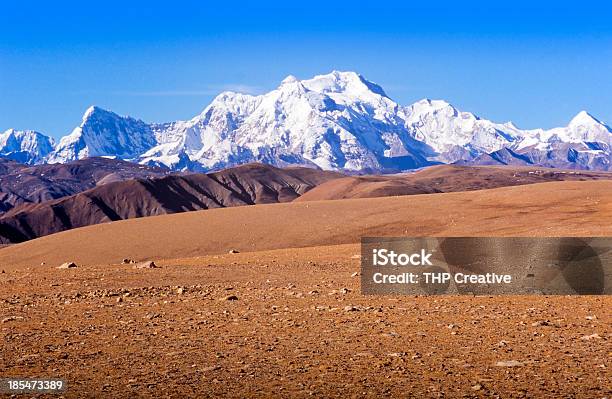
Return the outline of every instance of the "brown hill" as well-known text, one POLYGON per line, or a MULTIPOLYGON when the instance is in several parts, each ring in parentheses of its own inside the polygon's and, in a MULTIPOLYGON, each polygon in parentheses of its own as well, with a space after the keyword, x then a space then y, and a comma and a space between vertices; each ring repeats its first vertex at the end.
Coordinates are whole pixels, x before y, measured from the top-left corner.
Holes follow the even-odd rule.
POLYGON ((408 195, 477 190, 555 181, 576 181, 612 179, 612 173, 606 172, 577 171, 524 167, 504 167, 482 166, 478 167, 451 165, 432 166, 413 173, 407 173, 392 175, 368 176, 349 176, 324 183, 300 197, 295 201, 306 201, 357 198, 367 198, 387 196, 408 195))
POLYGON ((8 212, 0 218, 0 243, 15 243, 78 227, 118 220, 206 209, 291 201, 313 187, 327 180, 343 176, 336 173, 304 168, 277 169, 271 166, 259 164, 250 164, 214 173, 179 176, 173 175, 161 178, 139 179, 109 183, 75 195, 38 204, 21 206, 8 212))
POLYGON ((106 264, 120 261, 124 258, 143 259, 166 259, 225 253, 233 248, 241 252, 283 248, 356 243, 364 236, 564 236, 612 235, 612 181, 590 181, 586 182, 555 182, 468 192, 330 201, 321 201, 262 205, 211 210, 128 220, 76 229, 0 249, 0 267, 36 266, 41 263, 58 264, 68 261, 87 264, 106 264))
POLYGON ((170 170, 141 165, 119 160, 94 157, 65 164, 50 164, 30 166, 21 164, 5 158, 0 158, 0 214, 25 204, 39 203, 75 194, 109 182, 139 178, 158 177, 170 174, 170 170))

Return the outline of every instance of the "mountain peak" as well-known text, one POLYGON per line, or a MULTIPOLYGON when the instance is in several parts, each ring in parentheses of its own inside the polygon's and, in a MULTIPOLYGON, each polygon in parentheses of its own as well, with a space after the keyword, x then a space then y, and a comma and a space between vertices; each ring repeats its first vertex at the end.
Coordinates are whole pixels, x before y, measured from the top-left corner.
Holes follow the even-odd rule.
POLYGON ((357 73, 352 71, 342 71, 334 70, 327 74, 314 76, 312 79, 301 81, 305 86, 311 90, 323 93, 342 93, 357 96, 370 92, 384 97, 388 97, 382 88, 378 85, 365 79, 364 77, 357 73))
POLYGON ((448 109, 454 112, 458 112, 453 105, 443 100, 436 100, 425 98, 418 101, 410 106, 415 110, 419 110, 423 111, 427 110, 438 111, 444 109, 448 109))
POLYGON ((337 79, 346 81, 351 80, 361 80, 362 76, 359 74, 353 71, 343 71, 333 70, 332 72, 327 75, 329 75, 333 76, 337 79))
POLYGON ((121 116, 115 113, 96 106, 90 106, 83 115, 82 123, 68 135, 62 138, 48 159, 49 163, 62 163, 88 157, 101 156, 114 156, 121 159, 133 159, 147 151, 157 143, 151 125, 128 116, 121 116))
POLYGON ((95 105, 92 105, 88 107, 84 114, 84 117, 87 117, 96 112, 100 110, 101 110, 101 108, 95 105))
MULTIPOLYGON (((37 131, 33 130, 19 130, 12 128, 10 128, 3 132, 0 132, 0 136, 4 136, 9 137, 7 136, 22 137, 48 137, 43 134, 37 131)), ((52 140, 51 138, 48 139, 52 140)))
POLYGON ((281 81, 281 85, 292 84, 300 81, 293 75, 289 75, 281 81))
POLYGON ((21 163, 32 164, 41 162, 54 148, 54 143, 53 139, 38 132, 33 130, 16 130, 11 128, 0 134, 0 156, 7 157, 21 163))
POLYGON ((582 110, 570 121, 569 126, 585 126, 602 125, 602 123, 586 111, 582 110))
POLYGON ((88 107, 84 114, 82 118, 83 123, 84 123, 88 120, 94 117, 99 117, 103 115, 116 115, 112 112, 104 109, 100 107, 95 105, 90 105, 92 106, 88 107))

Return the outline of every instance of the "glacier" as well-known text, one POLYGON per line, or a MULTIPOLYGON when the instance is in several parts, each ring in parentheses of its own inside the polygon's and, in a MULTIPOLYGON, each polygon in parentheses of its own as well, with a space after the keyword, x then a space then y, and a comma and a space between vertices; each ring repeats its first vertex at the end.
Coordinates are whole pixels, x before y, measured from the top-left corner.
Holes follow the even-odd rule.
POLYGON ((201 113, 190 120, 165 123, 148 123, 94 106, 87 109, 79 126, 56 143, 37 132, 18 132, 10 130, 0 135, 0 155, 21 159, 28 163, 63 163, 94 156, 114 157, 143 164, 161 166, 175 170, 202 171, 216 170, 250 162, 261 162, 279 166, 297 165, 359 173, 392 173, 443 163, 532 165, 581 169, 610 170, 612 129, 585 111, 578 113, 567 126, 550 129, 521 130, 511 122, 496 123, 457 109, 446 101, 425 99, 407 106, 400 105, 387 96, 383 88, 354 72, 333 72, 303 80, 288 75, 276 89, 261 95, 251 95, 227 91, 219 94, 201 113))

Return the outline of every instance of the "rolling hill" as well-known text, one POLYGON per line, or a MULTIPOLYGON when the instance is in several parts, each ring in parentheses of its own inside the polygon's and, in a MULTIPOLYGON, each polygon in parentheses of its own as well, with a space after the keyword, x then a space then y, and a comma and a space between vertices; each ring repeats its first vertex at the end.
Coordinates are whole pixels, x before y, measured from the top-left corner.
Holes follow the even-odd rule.
POLYGON ((612 181, 585 181, 581 182, 554 182, 467 192, 326 201, 299 202, 216 209, 127 220, 85 227, 55 234, 0 249, 0 267, 38 266, 42 262, 58 265, 67 261, 89 264, 119 263, 123 258, 143 259, 166 259, 225 253, 231 250, 246 251, 352 243, 358 243, 362 236, 598 236, 612 235, 612 181))

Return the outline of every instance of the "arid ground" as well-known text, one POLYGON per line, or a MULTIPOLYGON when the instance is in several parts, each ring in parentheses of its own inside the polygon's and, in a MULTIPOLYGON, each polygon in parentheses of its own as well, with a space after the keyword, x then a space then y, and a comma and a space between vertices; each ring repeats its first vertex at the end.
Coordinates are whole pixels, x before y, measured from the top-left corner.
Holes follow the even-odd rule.
POLYGON ((71 230, 0 249, 0 376, 63 377, 69 382, 64 397, 377 397, 452 398, 457 397, 610 398, 612 394, 612 300, 609 296, 517 297, 432 296, 428 297, 362 296, 359 284, 359 238, 364 235, 409 236, 612 236, 612 181, 565 181, 476 191, 392 197, 285 203, 210 210, 121 221, 71 230), (120 264, 123 258, 154 261, 159 268, 135 269, 133 264, 120 264), (56 269, 61 262, 76 261, 76 269, 56 269))

